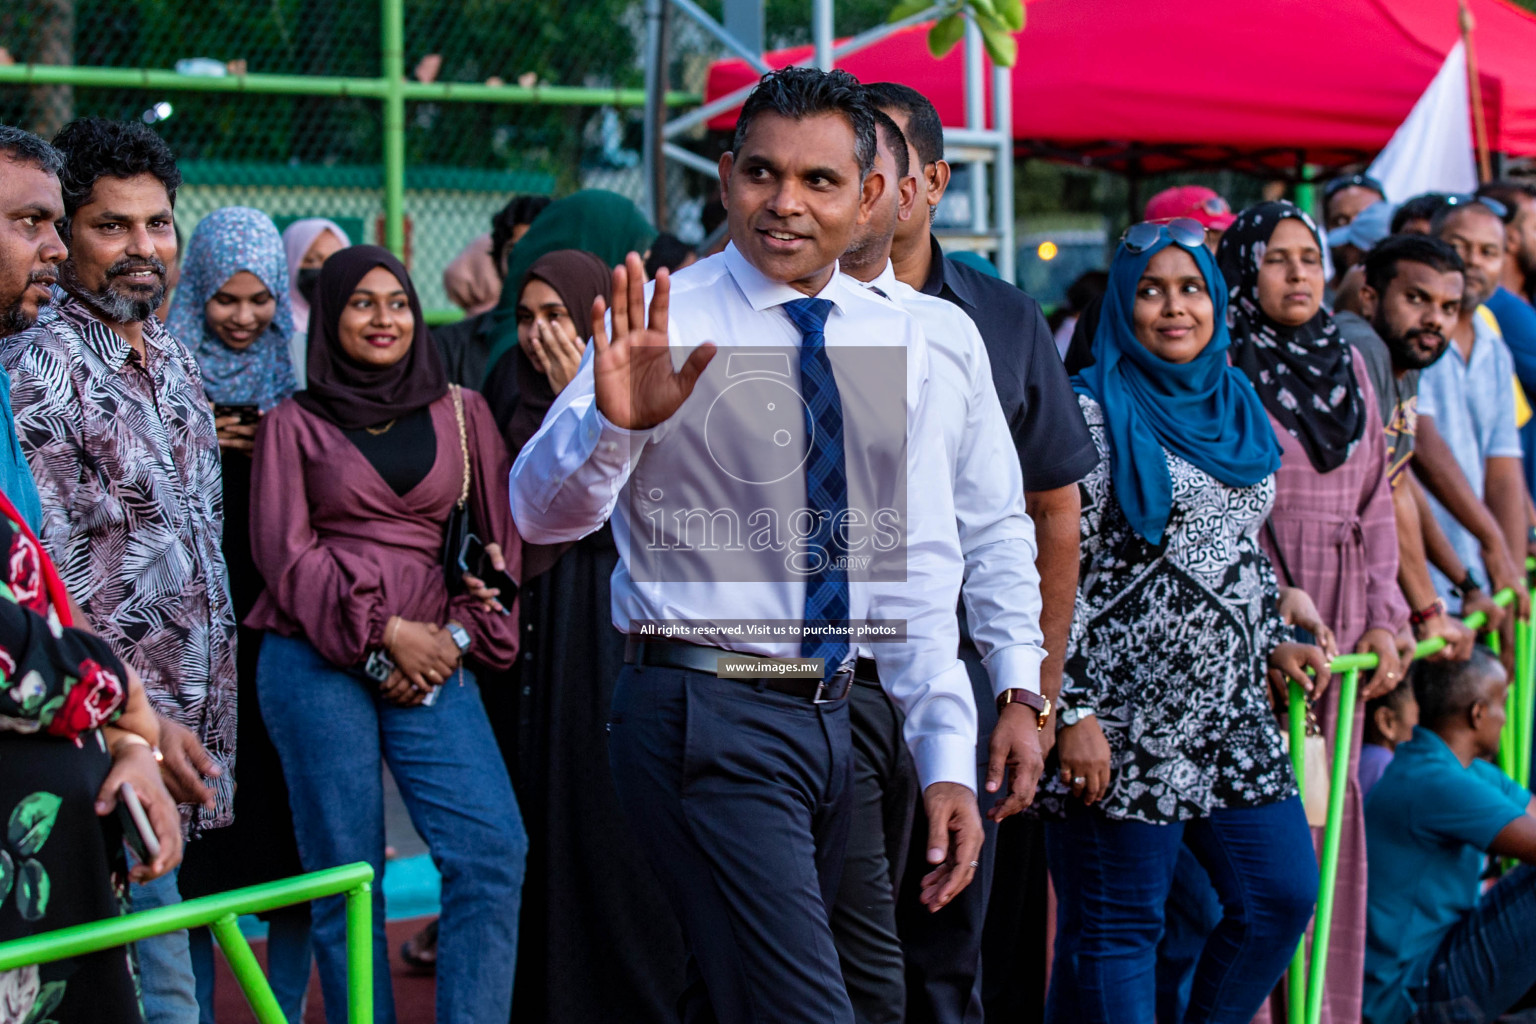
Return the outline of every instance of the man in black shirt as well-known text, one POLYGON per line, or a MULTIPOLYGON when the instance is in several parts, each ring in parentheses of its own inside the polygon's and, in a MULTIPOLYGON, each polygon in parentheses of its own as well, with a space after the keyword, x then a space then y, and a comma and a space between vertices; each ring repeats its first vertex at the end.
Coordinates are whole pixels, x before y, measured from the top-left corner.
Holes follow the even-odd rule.
MULTIPOLYGON (((867 87, 873 100, 907 136, 922 201, 909 221, 898 221, 892 252, 897 277, 911 287, 957 304, 974 320, 988 352, 993 380, 1024 471, 1027 510, 1035 525, 1043 607, 1041 623, 1048 655, 1041 672, 1042 693, 1054 702, 1060 688, 1065 648, 1075 603, 1079 555, 1080 505, 1078 482, 1095 466, 1098 456, 1039 305, 1016 286, 946 257, 930 229, 932 211, 942 199, 950 178, 939 117, 928 99, 907 86, 881 82, 867 87)), ((917 902, 916 877, 908 877, 898 898, 898 927, 904 947, 908 982, 908 1022, 973 1022, 982 1020, 981 963, 982 939, 999 839, 997 824, 988 819, 982 865, 973 884, 942 911, 931 914, 917 902)), ((1019 940, 1042 953, 1029 961, 1039 964, 1038 984, 1007 1011, 1010 1020, 1028 1004, 1038 1017, 1043 980, 1044 862, 1027 854, 1038 843, 1036 821, 1015 817, 1008 827, 1007 876, 1011 899, 999 899, 999 918, 1009 915, 1023 920, 997 920, 998 932, 1020 929, 1019 940), (1025 901, 1030 913, 1018 915, 1016 903, 1025 901), (1012 869, 1021 860, 1034 871, 1012 869)), ((997 718, 990 685, 974 649, 963 635, 962 651, 976 688, 980 764, 988 759, 987 738, 997 718)), ((920 807, 912 835, 923 845, 927 834, 920 807)), ((1056 725, 1051 721, 1041 736, 1043 753, 1050 751, 1056 725)), ((1019 975, 1018 961, 997 975, 1019 975)), ((980 793, 984 810, 996 794, 980 793)), ((908 862, 924 863, 920 852, 908 862)))

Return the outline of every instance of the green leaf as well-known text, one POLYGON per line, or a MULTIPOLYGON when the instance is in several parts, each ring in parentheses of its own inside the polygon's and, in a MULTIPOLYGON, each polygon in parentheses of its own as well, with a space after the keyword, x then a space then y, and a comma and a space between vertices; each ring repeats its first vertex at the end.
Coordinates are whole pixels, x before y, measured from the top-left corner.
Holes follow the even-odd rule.
POLYGON ((38 853, 47 840, 56 821, 62 801, 60 797, 46 792, 34 792, 26 797, 18 804, 10 815, 7 838, 11 849, 20 857, 32 857, 38 853))
POLYGON ((1017 60, 1017 41, 1005 27, 988 19, 978 19, 984 45, 994 64, 1011 68, 1017 60))
POLYGON ((30 859, 22 862, 16 891, 18 909, 24 919, 33 922, 41 920, 45 917, 51 890, 51 882, 47 873, 40 861, 30 859))
POLYGON ((994 0, 994 4, 1001 21, 1013 32, 1018 32, 1024 29, 1026 18, 1026 12, 1023 0, 994 0))
POLYGON ((10 894, 15 881, 15 863, 9 852, 0 849, 0 903, 10 894))
POLYGON ((891 12, 887 20, 888 23, 894 23, 923 12, 934 6, 935 0, 901 0, 891 12))
POLYGON ((32 1010, 24 1024, 47 1024, 49 1019, 64 997, 67 983, 61 980, 48 982, 42 985, 32 1010))
POLYGON ((993 0, 967 0, 975 14, 979 17, 986 17, 997 18, 997 12, 994 6, 993 0))
POLYGON ((930 30, 928 37, 928 46, 933 57, 940 59, 947 55, 960 41, 964 33, 964 14, 955 12, 935 23, 930 30))

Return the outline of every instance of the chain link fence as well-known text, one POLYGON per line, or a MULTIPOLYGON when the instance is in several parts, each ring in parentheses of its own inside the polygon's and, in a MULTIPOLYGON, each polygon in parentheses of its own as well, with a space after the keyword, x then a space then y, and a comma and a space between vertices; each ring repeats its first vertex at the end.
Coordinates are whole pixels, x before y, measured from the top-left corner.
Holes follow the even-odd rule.
POLYGON ((631 0, 517 0, 86 0, 10 0, 0 8, 0 76, 0 108, 0 122, 21 125, 49 138, 67 121, 85 115, 144 120, 160 132, 176 153, 187 183, 178 203, 178 224, 186 235, 208 211, 241 203, 268 211, 281 226, 298 217, 329 216, 361 241, 386 242, 385 106, 381 101, 385 21, 396 11, 403 24, 403 67, 407 81, 450 86, 441 101, 408 97, 404 107, 403 249, 429 310, 448 308, 440 272, 514 194, 560 194, 593 184, 639 198, 640 16, 631 0), (498 86, 515 101, 467 101, 446 95, 459 83, 498 86), (63 83, 18 79, 28 64, 91 73, 63 83), (133 88, 100 76, 101 69, 151 69, 133 88), (306 89, 340 79, 360 83, 359 89, 327 86, 332 95, 306 94, 306 89))
MULTIPOLYGON (((280 226, 300 217, 323 216, 339 222, 356 241, 389 242, 388 66, 399 66, 408 85, 404 103, 400 246, 429 311, 449 310, 441 271, 514 194, 562 195, 583 187, 609 188, 643 203, 642 138, 645 23, 644 0, 232 0, 9 0, 0 7, 0 120, 50 137, 70 119, 87 115, 144 120, 164 137, 177 155, 186 183, 178 202, 178 225, 188 236, 202 216, 221 206, 243 203, 267 211, 280 226), (390 19, 400 24, 400 63, 388 65, 390 19)), ((724 53, 717 43, 674 7, 667 13, 666 78, 673 107, 698 99, 711 61, 724 53)), ((717 185, 709 176, 670 163, 664 181, 667 227, 691 243, 703 239, 717 185)), ((766 0, 765 37, 771 49, 809 41, 810 0, 766 0)), ((891 0, 839 0, 837 32, 851 35, 884 21, 891 0)), ((679 142, 713 161, 725 143, 700 130, 679 142)), ((702 9, 721 18, 722 0, 703 0, 702 9)))

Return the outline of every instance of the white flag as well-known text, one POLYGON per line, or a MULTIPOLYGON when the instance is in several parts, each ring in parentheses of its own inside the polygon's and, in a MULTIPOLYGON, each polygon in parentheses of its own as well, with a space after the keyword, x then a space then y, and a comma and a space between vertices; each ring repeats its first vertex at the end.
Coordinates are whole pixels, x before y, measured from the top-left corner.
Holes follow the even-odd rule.
POLYGON ((1388 200, 1398 204, 1424 192, 1468 193, 1479 185, 1473 147, 1465 48, 1458 40, 1432 82, 1367 172, 1383 184, 1388 200))

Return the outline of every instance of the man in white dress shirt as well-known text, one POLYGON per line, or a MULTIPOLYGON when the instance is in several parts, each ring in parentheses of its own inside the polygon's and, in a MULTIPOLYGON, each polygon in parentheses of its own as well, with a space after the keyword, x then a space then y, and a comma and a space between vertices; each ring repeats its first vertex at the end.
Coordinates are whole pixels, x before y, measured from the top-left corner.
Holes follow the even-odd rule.
MULTIPOLYGON (((999 701, 998 722, 991 735, 984 802, 999 798, 988 814, 995 822, 1029 806, 1043 768, 1039 734, 1049 716, 1041 698, 1040 667, 1045 657, 1039 620, 1041 608, 1034 528, 1026 512, 1021 467, 993 382, 986 347, 973 321, 955 304, 917 291, 896 278, 890 255, 897 222, 912 216, 917 198, 917 179, 911 175, 907 140, 890 116, 877 110, 878 144, 875 171, 888 182, 868 222, 858 228, 840 263, 841 271, 914 316, 929 342, 930 368, 926 399, 938 419, 951 476, 965 575, 962 593, 972 639, 982 655, 991 695, 999 701), (1012 773, 1006 797, 1001 794, 1007 768, 1012 773)), ((905 1019, 906 983, 901 944, 896 929, 895 888, 908 838, 901 817, 910 821, 912 801, 899 744, 899 716, 879 686, 873 664, 860 657, 850 706, 855 743, 854 820, 832 927, 858 1024, 898 1024, 905 1019)))
POLYGON ((848 711, 854 644, 872 637, 858 625, 904 628, 904 641, 873 644, 883 684, 906 717, 905 731, 931 823, 924 901, 937 910, 970 882, 981 846, 974 759, 976 708, 959 659, 954 615, 963 566, 950 491, 940 425, 924 400, 930 361, 924 335, 913 318, 836 272, 836 261, 880 197, 885 180, 871 173, 877 140, 872 110, 856 80, 844 73, 792 68, 767 76, 742 108, 732 151, 721 158, 720 177, 733 243, 725 252, 654 283, 647 300, 638 255, 615 272, 611 326, 598 326, 580 372, 559 397, 512 469, 513 506, 520 532, 532 544, 574 541, 611 518, 621 559, 613 580, 613 621, 631 640, 610 716, 610 756, 620 799, 678 914, 691 953, 684 1021, 853 1024, 829 923, 848 830, 852 755, 848 711), (796 679, 781 671, 793 663, 810 675, 796 679))

